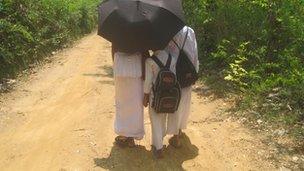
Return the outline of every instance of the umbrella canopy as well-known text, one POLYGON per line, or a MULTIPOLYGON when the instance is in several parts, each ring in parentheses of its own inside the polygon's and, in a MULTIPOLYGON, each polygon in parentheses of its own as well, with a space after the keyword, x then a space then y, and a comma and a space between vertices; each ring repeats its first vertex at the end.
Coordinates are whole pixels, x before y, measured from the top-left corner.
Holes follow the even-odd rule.
POLYGON ((98 34, 114 44, 121 52, 133 52, 149 50, 155 50, 164 49, 172 38, 185 26, 184 17, 181 0, 107 0, 100 5, 99 12, 99 23, 98 34))

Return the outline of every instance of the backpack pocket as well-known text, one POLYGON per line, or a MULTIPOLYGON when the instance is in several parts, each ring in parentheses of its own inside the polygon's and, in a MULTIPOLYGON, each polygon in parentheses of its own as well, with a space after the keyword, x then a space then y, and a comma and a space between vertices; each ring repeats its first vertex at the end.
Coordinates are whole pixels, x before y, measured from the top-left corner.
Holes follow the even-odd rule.
POLYGON ((176 111, 177 111, 180 101, 180 90, 181 89, 173 87, 175 88, 159 90, 154 99, 155 109, 157 113, 173 113, 176 111))

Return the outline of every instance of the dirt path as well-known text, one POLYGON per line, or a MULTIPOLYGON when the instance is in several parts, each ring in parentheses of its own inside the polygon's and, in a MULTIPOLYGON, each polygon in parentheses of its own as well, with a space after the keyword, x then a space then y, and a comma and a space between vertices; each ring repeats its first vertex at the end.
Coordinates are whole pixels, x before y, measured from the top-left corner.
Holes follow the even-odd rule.
POLYGON ((220 99, 213 99, 206 89, 197 89, 193 94, 193 106, 187 134, 183 141, 183 149, 175 150, 170 147, 166 149, 166 159, 156 162, 152 157, 150 150, 150 123, 146 114, 145 124, 147 135, 142 141, 138 141, 139 147, 134 149, 121 149, 113 146, 113 140, 115 136, 113 132, 114 104, 114 83, 112 77, 110 50, 110 44, 95 35, 91 34, 81 40, 71 48, 61 51, 53 57, 54 62, 47 64, 29 77, 26 81, 21 81, 13 92, 4 95, 0 99, 0 166, 1 170, 100 170, 216 170, 275 170, 271 162, 266 160, 261 153, 266 148, 255 135, 238 123, 221 117, 217 113, 229 104, 220 99))

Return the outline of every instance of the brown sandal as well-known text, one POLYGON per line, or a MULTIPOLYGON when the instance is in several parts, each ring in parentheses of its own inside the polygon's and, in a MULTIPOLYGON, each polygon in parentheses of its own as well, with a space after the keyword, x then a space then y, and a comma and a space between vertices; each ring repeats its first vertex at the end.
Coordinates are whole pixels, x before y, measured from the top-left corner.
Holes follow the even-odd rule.
POLYGON ((134 148, 136 146, 135 143, 135 142, 133 137, 128 137, 127 140, 127 146, 130 148, 134 148))
POLYGON ((115 144, 122 148, 126 147, 127 145, 128 138, 123 136, 117 136, 115 139, 115 144))
POLYGON ((115 142, 118 146, 122 148, 127 147, 132 148, 136 146, 135 143, 134 138, 130 137, 120 136, 118 136, 115 138, 115 142))

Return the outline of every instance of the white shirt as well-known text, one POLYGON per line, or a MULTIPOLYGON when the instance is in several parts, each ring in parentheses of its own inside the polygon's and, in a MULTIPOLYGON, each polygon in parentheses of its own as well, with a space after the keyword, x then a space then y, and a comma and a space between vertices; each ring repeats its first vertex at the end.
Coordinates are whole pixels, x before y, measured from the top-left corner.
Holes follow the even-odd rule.
MULTIPOLYGON (((172 56, 172 60, 171 64, 170 69, 172 72, 176 73, 176 65, 177 59, 179 55, 179 49, 175 43, 173 41, 174 40, 178 45, 180 48, 183 45, 187 31, 188 29, 188 36, 185 45, 183 49, 190 59, 198 72, 199 68, 198 52, 196 39, 194 31, 190 27, 186 26, 184 28, 175 35, 172 41, 169 42, 168 46, 163 50, 161 50, 154 52, 154 55, 158 57, 163 64, 165 64, 168 58, 168 56, 169 52, 172 56)), ((144 93, 149 94, 151 91, 153 84, 156 80, 156 78, 160 69, 156 63, 150 58, 149 57, 146 61, 146 79, 144 85, 144 93)))
POLYGON ((170 41, 168 45, 165 49, 167 51, 173 56, 177 58, 179 54, 179 49, 180 46, 181 49, 184 42, 187 31, 188 29, 188 35, 183 49, 188 56, 190 60, 191 60, 197 71, 197 73, 199 69, 198 50, 197 43, 195 33, 193 29, 187 26, 186 26, 181 30, 174 36, 173 40, 170 41), (174 43, 174 41, 177 43, 177 45, 174 43))
POLYGON ((116 52, 114 55, 114 64, 113 68, 114 76, 117 77, 127 77, 138 78, 142 76, 142 65, 141 61, 142 59, 142 55, 139 53, 130 54, 121 52, 116 52))

